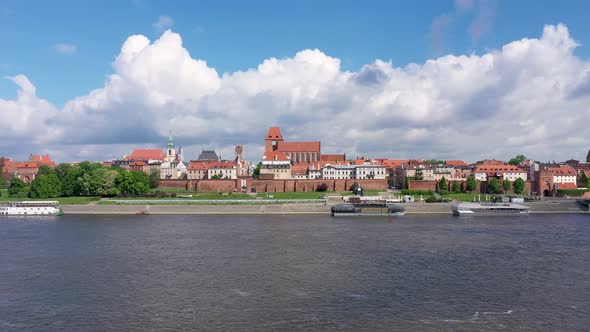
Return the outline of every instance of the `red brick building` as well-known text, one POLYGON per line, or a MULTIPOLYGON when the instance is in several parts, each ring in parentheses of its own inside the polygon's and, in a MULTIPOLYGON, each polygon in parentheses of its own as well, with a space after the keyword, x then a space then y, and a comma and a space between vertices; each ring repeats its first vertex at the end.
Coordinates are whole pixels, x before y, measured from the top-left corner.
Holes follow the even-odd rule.
POLYGON ((2 178, 9 180, 14 177, 16 177, 25 182, 29 183, 33 181, 37 176, 40 166, 56 167, 56 165, 51 159, 49 155, 29 155, 29 160, 22 162, 17 162, 9 159, 5 159, 4 163, 2 178))
POLYGON ((319 141, 305 142, 285 142, 281 133, 279 127, 271 127, 265 137, 265 154, 275 151, 281 152, 287 156, 292 163, 305 162, 316 162, 321 160, 321 145, 319 141))

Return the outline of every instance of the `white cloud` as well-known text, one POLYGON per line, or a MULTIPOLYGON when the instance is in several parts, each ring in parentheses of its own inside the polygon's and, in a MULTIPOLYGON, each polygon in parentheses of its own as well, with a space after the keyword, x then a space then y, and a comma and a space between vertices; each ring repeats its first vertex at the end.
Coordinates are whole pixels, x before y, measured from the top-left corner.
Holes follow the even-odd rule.
POLYGON ((57 110, 54 105, 45 100, 38 98, 36 94, 36 87, 23 75, 19 75, 12 77, 6 77, 19 87, 16 100, 5 100, 0 98, 0 142, 1 140, 0 150, 12 150, 12 148, 22 148, 27 145, 34 145, 41 144, 47 140, 52 140, 58 133, 58 129, 50 124, 51 120, 57 115, 57 110))
POLYGON ((172 18, 170 16, 166 15, 161 15, 156 22, 155 21, 152 25, 155 30, 159 32, 163 31, 173 26, 174 22, 172 18))
POLYGON ((573 55, 577 44, 564 25, 545 26, 541 38, 521 39, 481 55, 444 56, 419 64, 395 67, 391 63, 378 60, 356 72, 342 71, 339 60, 316 50, 303 50, 291 58, 269 58, 253 69, 220 75, 203 60, 193 59, 183 45, 179 35, 168 30, 152 43, 142 35, 129 36, 113 64, 114 71, 102 87, 70 101, 58 112, 53 105, 36 97, 34 88, 26 78, 17 80, 22 91, 16 101, 0 100, 0 114, 18 118, 23 123, 1 123, 0 128, 4 137, 31 132, 39 147, 50 146, 65 159, 104 159, 119 156, 134 147, 164 145, 169 129, 173 129, 178 143, 187 147, 189 157, 195 158, 201 146, 217 147, 227 158, 234 144, 246 144, 246 157, 259 160, 264 134, 269 126, 279 125, 288 140, 321 140, 325 153, 341 152, 353 157, 359 155, 378 157, 417 157, 477 160, 488 157, 507 158, 519 153, 542 160, 581 158, 590 146, 590 129, 588 125, 590 94, 590 62, 573 55))
POLYGON ((74 54, 77 50, 77 46, 72 44, 63 43, 59 43, 54 46, 56 52, 63 54, 74 54))

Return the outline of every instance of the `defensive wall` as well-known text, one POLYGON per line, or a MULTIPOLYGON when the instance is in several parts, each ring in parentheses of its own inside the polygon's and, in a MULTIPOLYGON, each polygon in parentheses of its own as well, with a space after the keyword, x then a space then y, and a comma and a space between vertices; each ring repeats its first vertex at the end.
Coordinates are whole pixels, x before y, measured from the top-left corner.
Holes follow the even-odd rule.
POLYGON ((387 181, 384 179, 357 180, 353 179, 347 180, 342 179, 338 180, 325 179, 307 180, 261 180, 250 178, 232 180, 160 180, 159 184, 159 188, 169 188, 191 190, 209 192, 232 192, 241 190, 244 179, 247 192, 311 192, 316 191, 321 186, 325 185, 328 191, 346 191, 350 190, 353 184, 357 183, 365 190, 387 190, 387 181))

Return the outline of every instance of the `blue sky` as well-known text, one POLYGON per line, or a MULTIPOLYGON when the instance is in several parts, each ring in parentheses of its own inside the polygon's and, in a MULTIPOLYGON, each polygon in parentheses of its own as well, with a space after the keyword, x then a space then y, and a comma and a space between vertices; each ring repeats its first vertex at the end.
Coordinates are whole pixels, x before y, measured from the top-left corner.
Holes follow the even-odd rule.
MULTIPOLYGON (((2 45, 0 56, 0 76, 26 74, 37 87, 38 94, 60 106, 73 97, 83 95, 103 84, 106 76, 112 72, 111 65, 125 39, 132 34, 142 34, 153 40, 162 33, 152 26, 162 14, 168 16, 175 22, 169 27, 182 35, 184 44, 194 58, 204 59, 220 73, 252 68, 268 57, 291 57, 299 50, 318 48, 327 54, 341 59, 343 70, 356 70, 376 59, 391 60, 394 65, 401 66, 412 62, 421 63, 442 53, 464 54, 484 52, 520 38, 537 36, 544 24, 565 23, 574 37, 584 45, 590 40, 590 21, 583 15, 590 10, 588 1, 488 1, 484 4, 491 8, 491 23, 489 29, 475 43, 467 30, 478 14, 478 3, 474 2, 472 10, 458 15, 446 29, 443 49, 435 49, 430 33, 432 22, 440 15, 454 12, 454 1, 168 1, 145 0, 51 1, 3 0, 0 3, 0 38, 2 45), (56 52, 55 45, 61 43, 76 45, 75 53, 67 55, 56 52)), ((0 84, 0 97, 7 98, 16 95, 13 83, 3 80, 0 84)), ((590 54, 587 46, 576 49, 576 54, 585 58, 590 54)))
POLYGON ((269 126, 281 126, 288 140, 321 140, 323 152, 376 157, 460 159, 508 158, 521 153, 538 160, 584 158, 590 141, 590 109, 590 20, 586 19, 590 3, 582 0, 558 1, 445 0, 433 1, 164 1, 150 0, 52 1, 0 0, 0 79, 0 106, 0 154, 23 159, 30 153, 51 153, 58 161, 103 160, 119 157, 138 147, 165 146, 170 129, 189 155, 196 155, 204 146, 231 156, 235 144, 244 144, 246 157, 257 160, 261 157, 264 134, 269 126))

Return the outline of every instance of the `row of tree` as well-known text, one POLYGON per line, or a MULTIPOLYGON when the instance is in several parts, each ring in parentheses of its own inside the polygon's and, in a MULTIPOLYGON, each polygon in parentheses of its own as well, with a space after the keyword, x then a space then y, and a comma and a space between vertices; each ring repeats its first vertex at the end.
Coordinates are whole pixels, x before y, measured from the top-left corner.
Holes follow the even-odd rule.
MULTIPOLYGON (((509 179, 505 179, 500 186, 500 181, 495 178, 489 180, 488 186, 488 190, 490 194, 498 194, 502 193, 502 188, 504 193, 506 193, 512 189, 513 189, 514 193, 519 195, 523 193, 525 188, 525 181, 520 178, 516 179, 513 184, 509 179)), ((447 180, 443 177, 442 177, 438 184, 438 189, 439 193, 444 194, 451 192, 456 193, 461 193, 461 186, 459 182, 455 180, 451 182, 451 188, 450 188, 447 180)), ((469 192, 473 192, 477 187, 477 181, 474 176, 470 176, 466 182, 465 190, 469 192)))
POLYGON ((128 171, 119 167, 105 167, 100 163, 92 163, 87 161, 76 165, 66 164, 61 164, 54 168, 40 166, 37 177, 29 184, 15 177, 11 180, 8 192, 10 196, 15 197, 48 198, 74 196, 114 196, 120 194, 139 194, 147 192, 151 188, 157 187, 159 179, 159 172, 155 171, 148 175, 139 171, 128 171))

